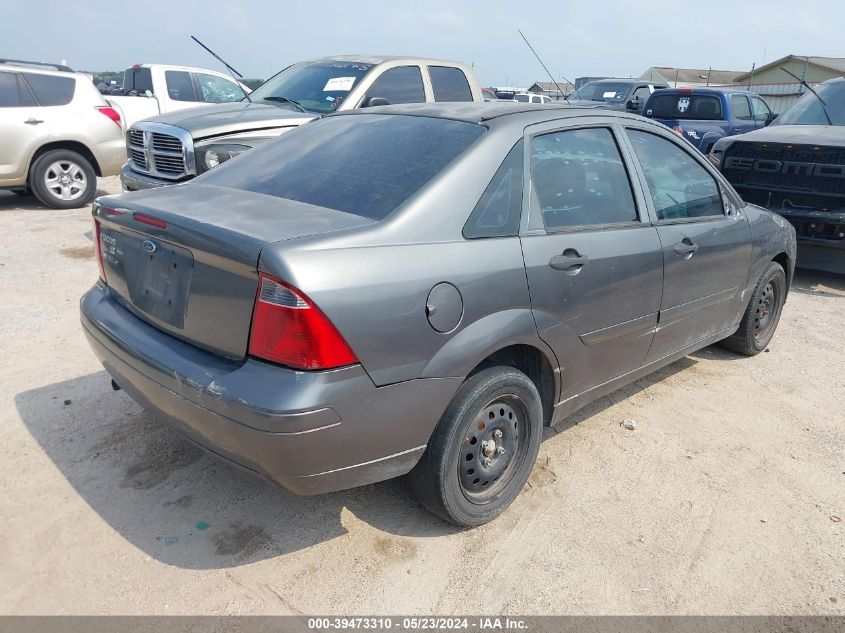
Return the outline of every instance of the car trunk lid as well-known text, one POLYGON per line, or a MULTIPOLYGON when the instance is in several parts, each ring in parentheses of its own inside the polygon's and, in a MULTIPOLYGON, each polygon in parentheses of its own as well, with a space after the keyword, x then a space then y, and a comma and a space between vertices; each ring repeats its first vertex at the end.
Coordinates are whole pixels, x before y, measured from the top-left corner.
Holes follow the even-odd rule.
POLYGON ((258 281, 257 266, 261 250, 270 243, 366 225, 374 221, 357 215, 251 192, 198 184, 190 184, 134 193, 130 196, 100 198, 93 211, 99 224, 99 237, 106 282, 117 299, 135 315, 160 329, 197 346, 230 358, 239 359, 246 355, 251 319, 258 281))

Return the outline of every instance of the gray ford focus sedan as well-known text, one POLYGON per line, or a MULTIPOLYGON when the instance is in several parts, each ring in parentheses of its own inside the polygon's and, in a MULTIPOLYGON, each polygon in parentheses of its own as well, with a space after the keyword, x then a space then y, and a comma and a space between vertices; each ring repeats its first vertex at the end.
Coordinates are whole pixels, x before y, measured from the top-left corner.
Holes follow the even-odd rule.
POLYGON ((745 203, 694 148, 660 124, 631 115, 584 107, 499 104, 393 105, 331 116, 307 124, 184 185, 98 199, 93 210, 100 279, 81 299, 81 319, 90 344, 117 386, 211 452, 301 494, 328 492, 407 474, 416 494, 429 509, 452 523, 471 526, 494 519, 518 496, 535 462, 544 426, 557 423, 579 407, 717 340, 740 354, 753 355, 769 346, 788 292, 795 263, 795 231, 779 216, 745 203))

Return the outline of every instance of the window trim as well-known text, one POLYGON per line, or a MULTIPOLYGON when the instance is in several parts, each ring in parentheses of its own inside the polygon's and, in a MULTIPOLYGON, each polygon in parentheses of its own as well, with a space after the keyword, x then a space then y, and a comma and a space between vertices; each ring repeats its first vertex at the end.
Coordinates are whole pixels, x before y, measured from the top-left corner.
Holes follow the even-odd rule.
POLYGON ((636 186, 632 172, 633 164, 629 149, 622 139, 621 129, 614 117, 602 117, 600 115, 587 121, 581 120, 575 123, 565 119, 545 122, 541 124, 527 127, 524 136, 525 141, 523 199, 523 221, 525 225, 519 235, 578 233, 605 230, 618 230, 652 226, 653 222, 647 206, 648 200, 643 196, 640 188, 636 186), (608 129, 619 153, 631 191, 637 219, 625 222, 602 223, 550 228, 546 227, 535 191, 531 169, 531 160, 534 138, 558 132, 573 131, 597 128, 608 129))
MULTIPOLYGON (((715 173, 702 154, 695 149, 696 156, 680 143, 682 139, 676 138, 660 129, 626 122, 622 127, 625 133, 625 142, 630 145, 631 158, 635 161, 635 168, 644 196, 654 226, 661 226, 723 220, 731 217, 726 210, 725 195, 729 191, 721 173, 715 173), (663 139, 675 145, 680 151, 684 152, 703 168, 718 185, 722 213, 704 216, 681 218, 660 219, 654 205, 647 179, 628 134, 629 129, 653 135, 663 139)), ((736 206, 739 211, 744 204, 736 206)))

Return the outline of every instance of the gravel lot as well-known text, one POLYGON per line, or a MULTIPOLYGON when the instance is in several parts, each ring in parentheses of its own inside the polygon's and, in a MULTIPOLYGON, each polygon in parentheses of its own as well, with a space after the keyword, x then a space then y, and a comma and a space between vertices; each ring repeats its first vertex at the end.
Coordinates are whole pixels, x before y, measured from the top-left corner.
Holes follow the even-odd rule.
MULTIPOLYGON (((746 360, 714 347, 696 353, 588 407, 548 434, 528 486, 514 505, 494 523, 470 531, 451 528, 416 506, 401 480, 318 497, 300 499, 213 460, 116 391, 88 347, 78 322, 78 298, 96 279, 89 210, 57 211, 41 208, 35 200, 0 192, 0 231, 6 244, 0 252, 0 446, 0 612, 9 614, 498 613, 529 614, 845 614, 845 521, 845 439, 845 277, 806 272, 799 273, 770 352, 746 360), (626 417, 638 422, 633 432, 619 426, 626 417)), ((118 191, 117 179, 102 179, 103 191, 118 191)))

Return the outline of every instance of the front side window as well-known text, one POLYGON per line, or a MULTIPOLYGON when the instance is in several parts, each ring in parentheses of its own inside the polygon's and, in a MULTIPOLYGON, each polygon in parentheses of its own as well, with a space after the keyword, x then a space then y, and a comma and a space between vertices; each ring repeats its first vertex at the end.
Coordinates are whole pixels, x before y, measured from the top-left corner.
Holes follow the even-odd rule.
POLYGON ((752 119, 751 111, 749 105, 748 100, 745 95, 734 94, 730 96, 731 104, 734 113, 734 117, 740 120, 747 121, 751 121, 752 119))
POLYGON ((523 142, 521 139, 511 150, 499 168, 471 214, 464 228, 463 235, 468 238, 495 237, 514 236, 518 234, 521 214, 523 185, 523 142))
POLYGON ((460 121, 416 116, 357 114, 331 116, 308 123, 265 143, 236 160, 228 162, 198 177, 195 182, 245 190, 354 214, 380 221, 403 203, 483 135, 486 130, 484 126, 460 121))
POLYGON ((203 101, 209 103, 227 103, 239 101, 244 98, 244 91, 236 84, 232 81, 217 76, 204 73, 197 73, 196 76, 201 93, 203 101))
POLYGON ((771 111, 766 103, 761 99, 757 97, 752 97, 752 111, 754 120, 758 122, 764 122, 768 121, 771 115, 771 111))
POLYGON ((404 66, 386 70, 373 84, 368 92, 368 97, 380 97, 386 99, 390 104, 421 103, 426 101, 420 68, 416 66, 404 66))
POLYGON ((196 98, 194 91, 193 84, 189 73, 185 71, 165 71, 165 78, 168 94, 171 99, 176 101, 195 102, 196 98))
POLYGON ((706 169, 676 144, 657 135, 639 130, 629 129, 628 134, 645 175, 658 219, 663 220, 671 220, 720 216, 725 215, 718 184, 706 169))
POLYGON ((531 173, 534 190, 546 228, 550 230, 596 225, 630 223, 638 220, 630 182, 618 148, 610 130, 605 127, 556 132, 535 137, 531 146, 531 173))
POLYGON ((721 99, 717 96, 709 95, 698 95, 687 93, 661 94, 654 93, 649 99, 645 108, 645 115, 650 118, 661 119, 708 120, 722 120, 722 115, 721 99))
POLYGON ((429 71, 433 89, 435 101, 442 102, 470 102, 474 100, 465 75, 461 69, 452 67, 430 66, 429 71))
POLYGON ((21 75, 32 90, 40 106, 59 106, 66 105, 72 101, 74 95, 76 84, 75 78, 71 77, 61 77, 23 72, 21 75))

